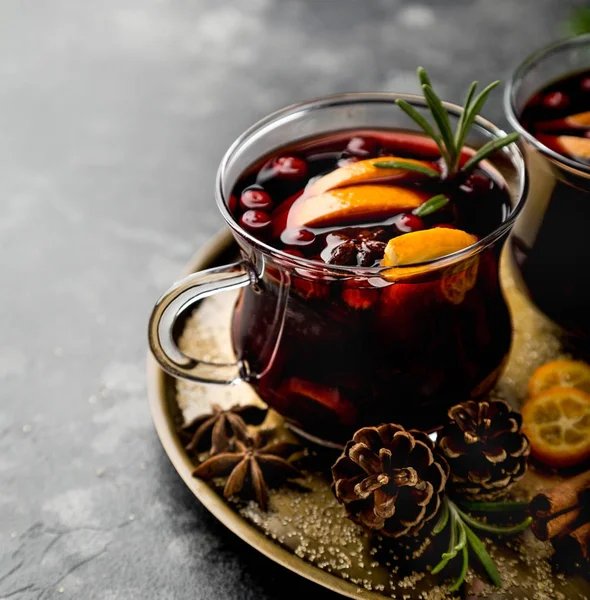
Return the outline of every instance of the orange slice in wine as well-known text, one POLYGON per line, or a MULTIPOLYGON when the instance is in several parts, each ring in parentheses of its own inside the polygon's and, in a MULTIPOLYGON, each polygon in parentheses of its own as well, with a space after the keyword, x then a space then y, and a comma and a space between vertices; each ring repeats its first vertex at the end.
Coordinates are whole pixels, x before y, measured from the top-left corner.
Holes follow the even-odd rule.
POLYGON ((468 247, 477 241, 477 237, 460 229, 440 228, 423 230, 407 233, 391 239, 386 247, 385 254, 382 264, 386 266, 400 266, 423 262, 442 257, 468 247))
POLYGON ((532 396, 552 387, 574 387, 590 394, 590 365, 582 361, 566 360, 557 360, 545 364, 538 368, 533 374, 528 384, 528 394, 532 396))
POLYGON ((539 135, 537 137, 540 142, 551 149, 561 154, 584 160, 590 160, 590 138, 563 135, 561 136, 539 135))
POLYGON ((406 158, 390 157, 380 157, 360 161, 338 168, 312 183, 305 191, 306 196, 317 195, 338 188, 364 183, 373 183, 403 181, 415 181, 429 178, 426 174, 400 168, 379 168, 375 164, 396 161, 426 169, 438 171, 435 163, 406 158))
POLYGON ((590 111, 576 114, 564 118, 548 121, 544 121, 536 123, 535 126, 538 130, 547 131, 569 129, 571 128, 576 129, 583 129, 590 128, 590 111))
POLYGON ((568 467, 581 463, 590 458, 590 395, 573 387, 554 387, 545 390, 529 399, 522 407, 523 429, 530 441, 532 455, 545 464, 555 467, 568 467))
POLYGON ((315 196, 305 196, 298 199, 292 206, 287 219, 287 227, 325 227, 384 218, 403 212, 415 209, 428 199, 428 194, 415 189, 392 186, 368 185, 357 185, 332 190, 315 196))
POLYGON ((468 247, 477 242, 477 237, 462 230, 443 228, 430 229, 412 232, 401 235, 390 240, 386 248, 382 265, 394 267, 384 273, 385 278, 392 280, 420 274, 426 271, 429 267, 405 267, 409 265, 424 262, 443 257, 468 247))

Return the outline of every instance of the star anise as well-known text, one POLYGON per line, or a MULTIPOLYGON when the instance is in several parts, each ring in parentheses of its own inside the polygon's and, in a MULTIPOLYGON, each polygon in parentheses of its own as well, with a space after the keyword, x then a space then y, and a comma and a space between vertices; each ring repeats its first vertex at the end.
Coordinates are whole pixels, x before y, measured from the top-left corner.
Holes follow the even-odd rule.
POLYGON ((361 230, 354 238, 341 233, 335 234, 331 234, 343 240, 332 251, 327 261, 329 264, 362 266, 367 267, 372 265, 383 256, 387 244, 384 240, 388 237, 384 228, 379 228, 372 230, 361 230))
POLYGON ((260 425, 267 416, 267 409, 252 405, 235 405, 228 409, 222 409, 218 404, 211 404, 212 412, 199 416, 182 429, 193 432, 189 442, 185 447, 188 451, 205 450, 208 443, 212 455, 228 450, 232 437, 244 441, 248 438, 247 425, 260 425))
POLYGON ((223 493, 224 497, 228 498, 233 495, 241 495, 248 491, 253 492, 255 499, 262 510, 266 511, 268 506, 268 491, 269 485, 275 486, 287 480, 302 477, 302 473, 284 458, 293 454, 300 447, 295 444, 284 442, 273 442, 265 444, 259 434, 244 441, 236 438, 234 451, 217 454, 208 459, 195 469, 193 476, 207 480, 218 477, 228 476, 223 493))

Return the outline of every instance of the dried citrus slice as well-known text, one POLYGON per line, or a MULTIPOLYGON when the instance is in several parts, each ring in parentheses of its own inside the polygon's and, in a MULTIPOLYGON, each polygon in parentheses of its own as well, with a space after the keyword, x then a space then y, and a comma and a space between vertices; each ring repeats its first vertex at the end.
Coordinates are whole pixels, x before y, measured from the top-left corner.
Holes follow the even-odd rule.
POLYGON ((356 185, 333 190, 314 196, 305 196, 298 199, 291 208, 287 220, 287 227, 300 227, 304 226, 323 227, 390 216, 417 208, 428 198, 428 194, 415 189, 393 186, 367 185, 356 185))
POLYGON ((532 396, 552 387, 560 386, 565 387, 574 387, 590 394, 590 365, 582 361, 566 360, 556 360, 543 365, 534 372, 528 384, 528 394, 532 396))
POLYGON ((379 157, 355 162, 339 168, 316 180, 306 189, 305 194, 310 196, 321 194, 330 190, 363 183, 372 183, 400 181, 415 181, 427 178, 426 174, 399 168, 381 168, 374 165, 378 163, 387 163, 393 161, 398 161, 427 169, 438 171, 435 163, 404 158, 392 157, 379 157))
POLYGON ((523 429, 530 441, 532 455, 542 462, 555 467, 566 467, 578 464, 590 458, 590 395, 573 387, 554 387, 545 390, 529 399, 522 407, 523 429))

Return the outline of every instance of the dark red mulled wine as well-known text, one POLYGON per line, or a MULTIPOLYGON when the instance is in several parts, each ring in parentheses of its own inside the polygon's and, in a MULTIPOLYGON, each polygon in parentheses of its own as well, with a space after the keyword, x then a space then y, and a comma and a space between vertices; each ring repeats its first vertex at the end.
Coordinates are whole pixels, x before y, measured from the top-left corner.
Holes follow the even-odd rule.
POLYGON ((590 70, 574 73, 552 82, 530 97, 517 117, 522 127, 536 138, 526 149, 527 163, 531 176, 531 189, 524 212, 515 229, 513 240, 513 255, 522 275, 522 279, 534 303, 552 319, 568 331, 581 344, 578 349, 590 348, 590 286, 585 275, 590 268, 590 247, 588 235, 590 221, 590 70))
MULTIPOLYGON (((377 131, 353 131, 319 139, 309 140, 298 145, 280 150, 273 156, 265 158, 249 170, 239 181, 232 192, 228 207, 242 228, 261 240, 292 255, 334 265, 372 267, 381 265, 386 242, 392 238, 409 232, 439 227, 458 228, 482 238, 503 222, 510 209, 509 198, 501 178, 479 168, 464 179, 444 180, 445 167, 433 141, 416 133, 377 131), (385 160, 391 157, 420 161, 443 174, 442 178, 431 179, 415 172, 391 173, 388 168, 381 171, 343 173, 340 178, 333 178, 322 184, 324 176, 346 171, 345 167, 385 160), (451 199, 445 207, 420 218, 414 209, 428 198, 443 193, 451 199), (333 206, 340 198, 333 196, 343 189, 360 192, 361 204, 369 193, 371 205, 357 207, 355 193, 341 205, 333 206), (400 189, 408 191, 407 206, 390 201, 388 192, 399 195, 400 189)), ((472 154, 465 149, 463 162, 472 154)))
POLYGON ((544 145, 555 152, 582 164, 590 166, 590 70, 565 77, 548 85, 529 99, 524 108, 520 117, 521 124, 544 145))
MULTIPOLYGON (((509 316, 498 283, 498 261, 502 241, 444 267, 425 267, 407 271, 367 270, 388 263, 383 261, 388 242, 415 231, 439 231, 397 248, 413 252, 417 262, 444 255, 420 244, 443 244, 460 233, 475 241, 495 231, 511 211, 510 197, 502 177, 489 165, 463 177, 449 178, 433 140, 407 131, 359 130, 311 139, 279 149, 247 170, 234 187, 227 206, 242 229, 274 248, 288 253, 286 258, 267 258, 260 286, 243 288, 234 313, 232 336, 238 358, 246 362, 255 376, 250 381, 265 401, 308 432, 324 438, 343 439, 357 426, 392 420, 423 428, 440 423, 442 415, 451 403, 484 393, 494 384, 510 346, 511 333, 509 316), (417 171, 375 168, 375 162, 388 160, 416 161, 417 171), (426 202, 442 194, 449 200, 430 211, 423 210, 426 202), (437 178, 423 174, 420 168, 438 172, 437 178), (316 264, 297 263, 297 258, 312 259, 316 264)), ((474 152, 465 147, 460 161, 464 163, 474 152)))

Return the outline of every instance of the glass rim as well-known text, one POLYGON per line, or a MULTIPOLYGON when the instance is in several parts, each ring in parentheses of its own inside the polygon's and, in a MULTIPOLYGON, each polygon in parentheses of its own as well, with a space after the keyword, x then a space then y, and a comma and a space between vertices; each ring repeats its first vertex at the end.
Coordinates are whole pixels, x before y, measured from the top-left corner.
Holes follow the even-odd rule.
POLYGON ((571 171, 585 175, 590 175, 590 166, 586 166, 555 151, 543 144, 533 135, 522 126, 520 122, 516 105, 516 96, 521 82, 525 74, 538 63, 554 53, 570 47, 590 45, 590 33, 568 37, 557 41, 534 52, 525 58, 515 69, 506 84, 504 92, 504 107, 507 118, 511 126, 530 144, 540 152, 555 162, 571 171))
MULTIPOLYGON (((366 276, 377 276, 393 268, 389 266, 368 267, 333 265, 310 259, 297 257, 276 248, 255 237, 240 226, 229 211, 223 187, 224 179, 228 166, 243 144, 255 136, 262 133, 267 126, 293 119, 299 114, 327 108, 361 103, 386 104, 395 104, 396 99, 402 99, 419 108, 427 108, 427 103, 423 96, 404 93, 386 92, 365 93, 361 92, 331 95, 290 105, 272 113, 257 122, 241 134, 228 149, 222 159, 216 175, 215 195, 218 208, 229 227, 253 247, 272 257, 278 257, 284 262, 316 271, 330 272, 335 275, 366 276)), ((454 264, 464 259, 477 254, 493 244, 511 229, 523 206, 528 188, 528 176, 524 158, 517 144, 512 143, 498 150, 508 157, 517 172, 518 178, 518 188, 514 193, 514 203, 509 214, 504 221, 484 237, 464 249, 434 259, 394 267, 403 278, 403 271, 409 272, 417 267, 429 267, 423 273, 454 264)), ((506 136, 505 132, 479 114, 473 122, 490 137, 499 138, 506 136)), ((459 118, 464 108, 444 100, 442 104, 451 115, 459 118)))

